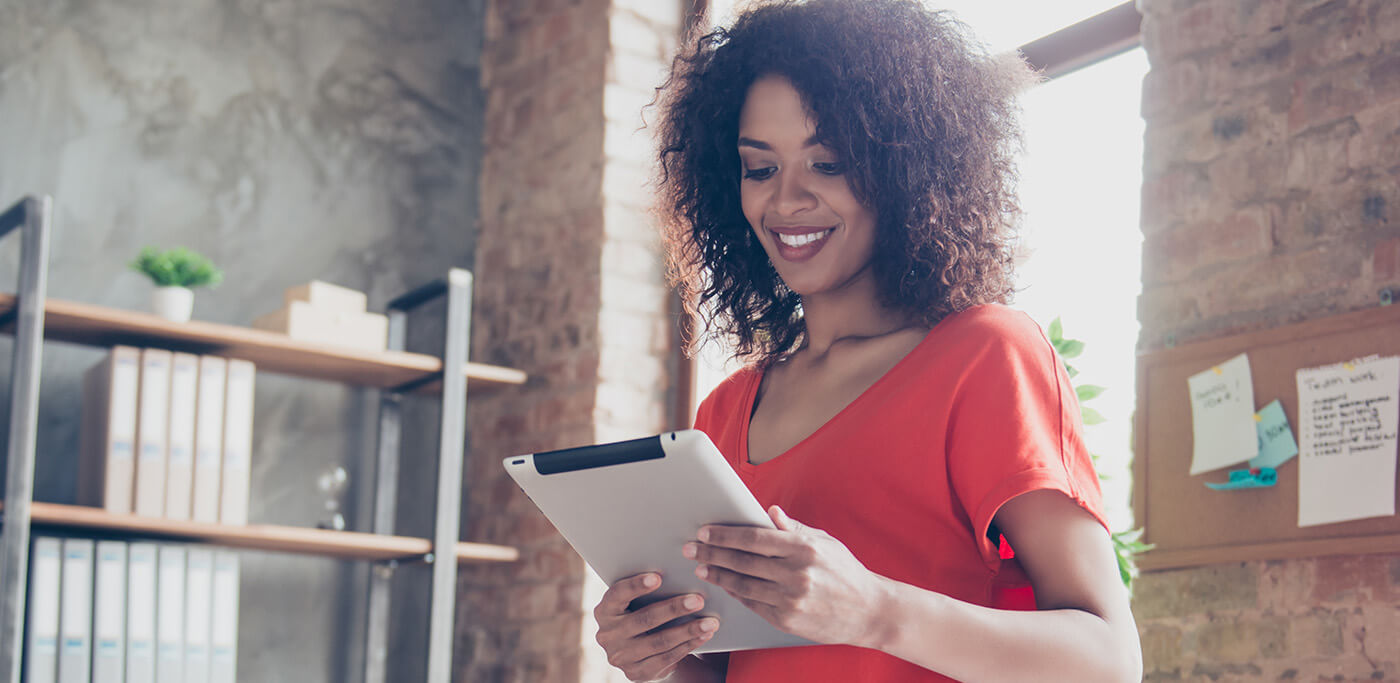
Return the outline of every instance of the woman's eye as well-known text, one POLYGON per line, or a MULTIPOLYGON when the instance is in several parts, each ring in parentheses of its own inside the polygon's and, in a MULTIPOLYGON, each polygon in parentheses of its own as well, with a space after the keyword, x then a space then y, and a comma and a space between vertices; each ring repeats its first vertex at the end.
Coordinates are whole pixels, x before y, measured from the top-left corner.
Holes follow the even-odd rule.
POLYGON ((762 167, 764 168, 744 169, 743 176, 744 179, 763 180, 771 176, 776 171, 775 167, 762 167))
POLYGON ((838 162, 819 162, 812 165, 816 171, 825 175, 841 175, 844 171, 844 166, 838 162))

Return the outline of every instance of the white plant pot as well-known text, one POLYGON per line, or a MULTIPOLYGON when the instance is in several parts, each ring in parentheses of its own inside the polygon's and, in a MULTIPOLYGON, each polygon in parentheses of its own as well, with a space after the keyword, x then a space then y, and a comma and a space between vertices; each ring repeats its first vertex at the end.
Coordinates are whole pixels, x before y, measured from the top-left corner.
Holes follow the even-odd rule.
POLYGON ((169 320, 177 322, 186 322, 191 319, 193 304, 193 291, 186 287, 174 286, 156 287, 153 292, 152 301, 153 311, 158 315, 169 320))

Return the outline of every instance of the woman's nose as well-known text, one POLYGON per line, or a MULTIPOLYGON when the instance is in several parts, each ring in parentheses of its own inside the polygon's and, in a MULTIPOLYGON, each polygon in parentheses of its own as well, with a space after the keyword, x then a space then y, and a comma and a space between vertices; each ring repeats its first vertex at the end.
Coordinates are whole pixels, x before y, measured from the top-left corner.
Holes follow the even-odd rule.
POLYGON ((778 179, 778 189, 774 199, 775 209, 781 214, 792 214, 811 208, 815 205, 815 196, 812 192, 804 173, 798 171, 781 174, 778 179))

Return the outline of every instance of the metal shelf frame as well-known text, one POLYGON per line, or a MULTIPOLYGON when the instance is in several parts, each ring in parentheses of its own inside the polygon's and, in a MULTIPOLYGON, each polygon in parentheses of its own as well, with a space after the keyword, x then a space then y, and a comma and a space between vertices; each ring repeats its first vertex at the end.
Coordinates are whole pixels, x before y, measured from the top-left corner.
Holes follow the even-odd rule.
MULTIPOLYGON (((466 430, 467 380, 463 373, 444 373, 442 378, 437 488, 433 511, 434 523, 433 548, 452 548, 458 542, 466 430)), ((472 273, 463 269, 451 269, 447 276, 401 296, 388 304, 388 348, 395 351, 405 351, 408 314, 426 304, 444 297, 447 305, 443 359, 443 368, 461 368, 467 361, 470 336, 472 273)), ((402 402, 404 394, 419 388, 416 382, 380 394, 379 426, 372 531, 378 534, 393 534, 400 472, 402 402)), ((450 683, 456 592, 457 563, 451 558, 430 553, 422 559, 432 566, 427 651, 426 683, 450 683)), ((397 561, 377 565, 370 578, 365 655, 365 683, 387 683, 387 650, 392 580, 397 561)))
POLYGON ((21 255, 17 293, 16 322, 10 393, 9 434, 5 493, 6 521, 0 529, 0 679, 9 683, 20 683, 31 516, 37 437, 39 388, 49 253, 52 200, 48 196, 24 198, 0 215, 0 238, 19 230, 21 255))

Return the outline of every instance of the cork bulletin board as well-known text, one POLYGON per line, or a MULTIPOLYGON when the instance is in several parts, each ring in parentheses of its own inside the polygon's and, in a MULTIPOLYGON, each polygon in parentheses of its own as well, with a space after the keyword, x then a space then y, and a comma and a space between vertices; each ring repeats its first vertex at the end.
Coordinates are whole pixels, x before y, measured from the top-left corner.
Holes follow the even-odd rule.
POLYGON ((1187 378, 1242 353, 1248 353, 1256 409, 1278 398, 1296 437, 1298 430, 1298 403, 1295 373, 1299 369, 1326 365, 1371 355, 1400 356, 1400 304, 1138 354, 1133 503, 1136 524, 1145 528, 1144 540, 1157 548, 1139 556, 1138 566, 1145 571, 1237 561, 1400 551, 1400 515, 1299 528, 1298 523, 1298 457, 1278 467, 1278 483, 1273 487, 1217 492, 1203 485, 1208 481, 1225 481, 1226 469, 1190 476, 1192 449, 1192 414, 1187 378))

